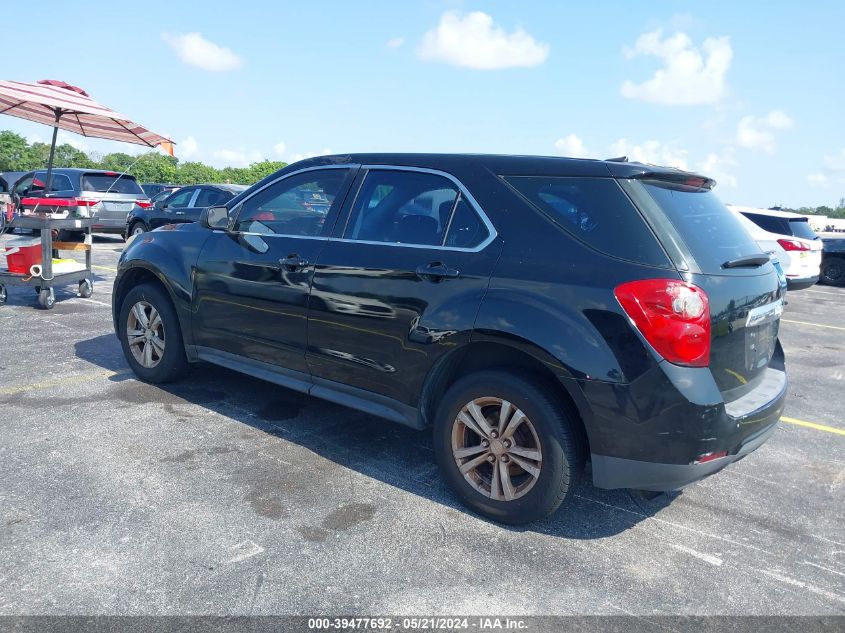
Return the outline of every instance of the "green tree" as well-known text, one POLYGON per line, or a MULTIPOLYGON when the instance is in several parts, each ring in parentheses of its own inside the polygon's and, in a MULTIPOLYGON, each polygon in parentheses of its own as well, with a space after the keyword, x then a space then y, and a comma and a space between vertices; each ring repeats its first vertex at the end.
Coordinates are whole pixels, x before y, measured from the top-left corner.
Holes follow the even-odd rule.
POLYGON ((23 136, 10 131, 2 131, 0 134, 0 171, 24 171, 32 168, 32 163, 34 159, 32 151, 29 144, 23 136))

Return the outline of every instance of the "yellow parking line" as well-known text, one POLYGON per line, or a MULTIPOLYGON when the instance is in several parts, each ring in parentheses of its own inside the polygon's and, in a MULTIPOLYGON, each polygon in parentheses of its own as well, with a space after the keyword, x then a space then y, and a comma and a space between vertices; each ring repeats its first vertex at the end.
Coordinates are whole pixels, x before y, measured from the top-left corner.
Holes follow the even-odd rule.
POLYGON ((781 319, 783 322, 814 326, 819 327, 827 328, 836 330, 845 331, 845 327, 834 326, 809 322, 800 321, 785 319, 781 319))
POLYGON ((117 272, 117 270, 118 269, 109 267, 97 265, 92 265, 92 269, 93 268, 110 271, 111 272, 117 272))
POLYGON ((837 428, 820 424, 783 416, 785 417, 781 417, 781 421, 788 423, 813 429, 845 436, 845 429, 837 428))
POLYGON ((12 395, 25 392, 63 386, 68 384, 77 383, 104 377, 110 378, 120 376, 130 376, 130 372, 101 371, 74 375, 48 380, 36 383, 28 383, 12 387, 0 389, 0 395, 12 395))

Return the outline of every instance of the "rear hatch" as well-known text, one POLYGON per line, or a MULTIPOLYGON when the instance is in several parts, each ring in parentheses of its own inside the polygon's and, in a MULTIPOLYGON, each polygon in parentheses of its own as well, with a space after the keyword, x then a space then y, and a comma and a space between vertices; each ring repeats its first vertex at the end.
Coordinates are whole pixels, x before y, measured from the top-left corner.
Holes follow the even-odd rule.
POLYGON ((703 289, 708 295, 711 320, 711 350, 709 368, 726 403, 738 400, 762 382, 770 365, 778 365, 774 359, 780 318, 783 308, 783 292, 774 266, 734 215, 718 199, 710 189, 713 182, 707 179, 658 174, 620 182, 648 218, 684 278, 703 289))
POLYGON ((96 200, 97 204, 93 207, 95 227, 109 226, 122 228, 125 224, 128 214, 140 199, 146 205, 148 198, 134 176, 112 172, 93 172, 81 174, 81 198, 96 200))

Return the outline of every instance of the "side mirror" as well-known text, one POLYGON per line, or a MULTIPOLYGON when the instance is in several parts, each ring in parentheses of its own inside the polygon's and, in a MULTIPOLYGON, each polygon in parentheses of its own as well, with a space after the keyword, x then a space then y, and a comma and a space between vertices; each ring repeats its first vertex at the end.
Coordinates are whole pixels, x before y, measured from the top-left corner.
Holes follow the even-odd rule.
POLYGON ((154 204, 154 208, 158 210, 162 210, 164 208, 165 204, 163 199, 158 199, 154 204))
POLYGON ((208 207, 203 213, 201 222, 205 227, 215 230, 224 230, 228 229, 229 223, 229 210, 225 207, 208 207))

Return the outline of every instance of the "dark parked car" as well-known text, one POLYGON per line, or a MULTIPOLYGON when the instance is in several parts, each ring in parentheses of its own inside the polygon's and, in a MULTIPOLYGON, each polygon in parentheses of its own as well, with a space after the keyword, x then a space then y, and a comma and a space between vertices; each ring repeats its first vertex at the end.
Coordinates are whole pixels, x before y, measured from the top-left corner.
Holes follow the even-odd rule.
POLYGON ((845 286, 845 236, 823 235, 821 236, 823 244, 822 258, 820 280, 823 283, 835 286, 845 286))
MULTIPOLYGON (((152 206, 151 202, 133 176, 114 172, 73 168, 58 168, 53 170, 50 197, 62 201, 57 207, 68 211, 72 216, 93 218, 92 227, 95 232, 124 234, 127 215, 133 210, 152 206)), ((13 186, 13 198, 16 204, 28 197, 41 197, 45 193, 46 169, 24 173, 13 186)), ((62 239, 69 239, 72 235, 63 235, 62 239)))
POLYGON ((163 192, 167 192, 171 193, 179 188, 180 185, 156 183, 145 183, 141 185, 141 187, 150 199, 152 199, 163 192))
POLYGON ((204 209, 210 206, 225 204, 236 195, 248 188, 242 185, 220 184, 203 184, 182 187, 163 199, 156 200, 151 207, 135 209, 127 218, 125 227, 127 236, 146 232, 167 224, 174 224, 196 222, 204 209))
POLYGON ((292 164, 220 206, 208 208, 200 222, 153 233, 132 242, 121 255, 113 293, 113 323, 129 364, 141 379, 152 382, 174 381, 195 361, 207 361, 418 429, 433 428, 435 454, 443 475, 463 501, 478 512, 503 522, 522 523, 547 515, 572 493, 575 480, 589 459, 595 486, 663 491, 677 489, 709 475, 754 451, 772 434, 783 408, 787 386, 783 350, 777 339, 784 294, 770 260, 711 191, 713 180, 676 170, 626 162, 504 156, 365 154, 316 158, 292 164), (302 208, 303 192, 319 192, 330 204, 329 210, 302 208))

